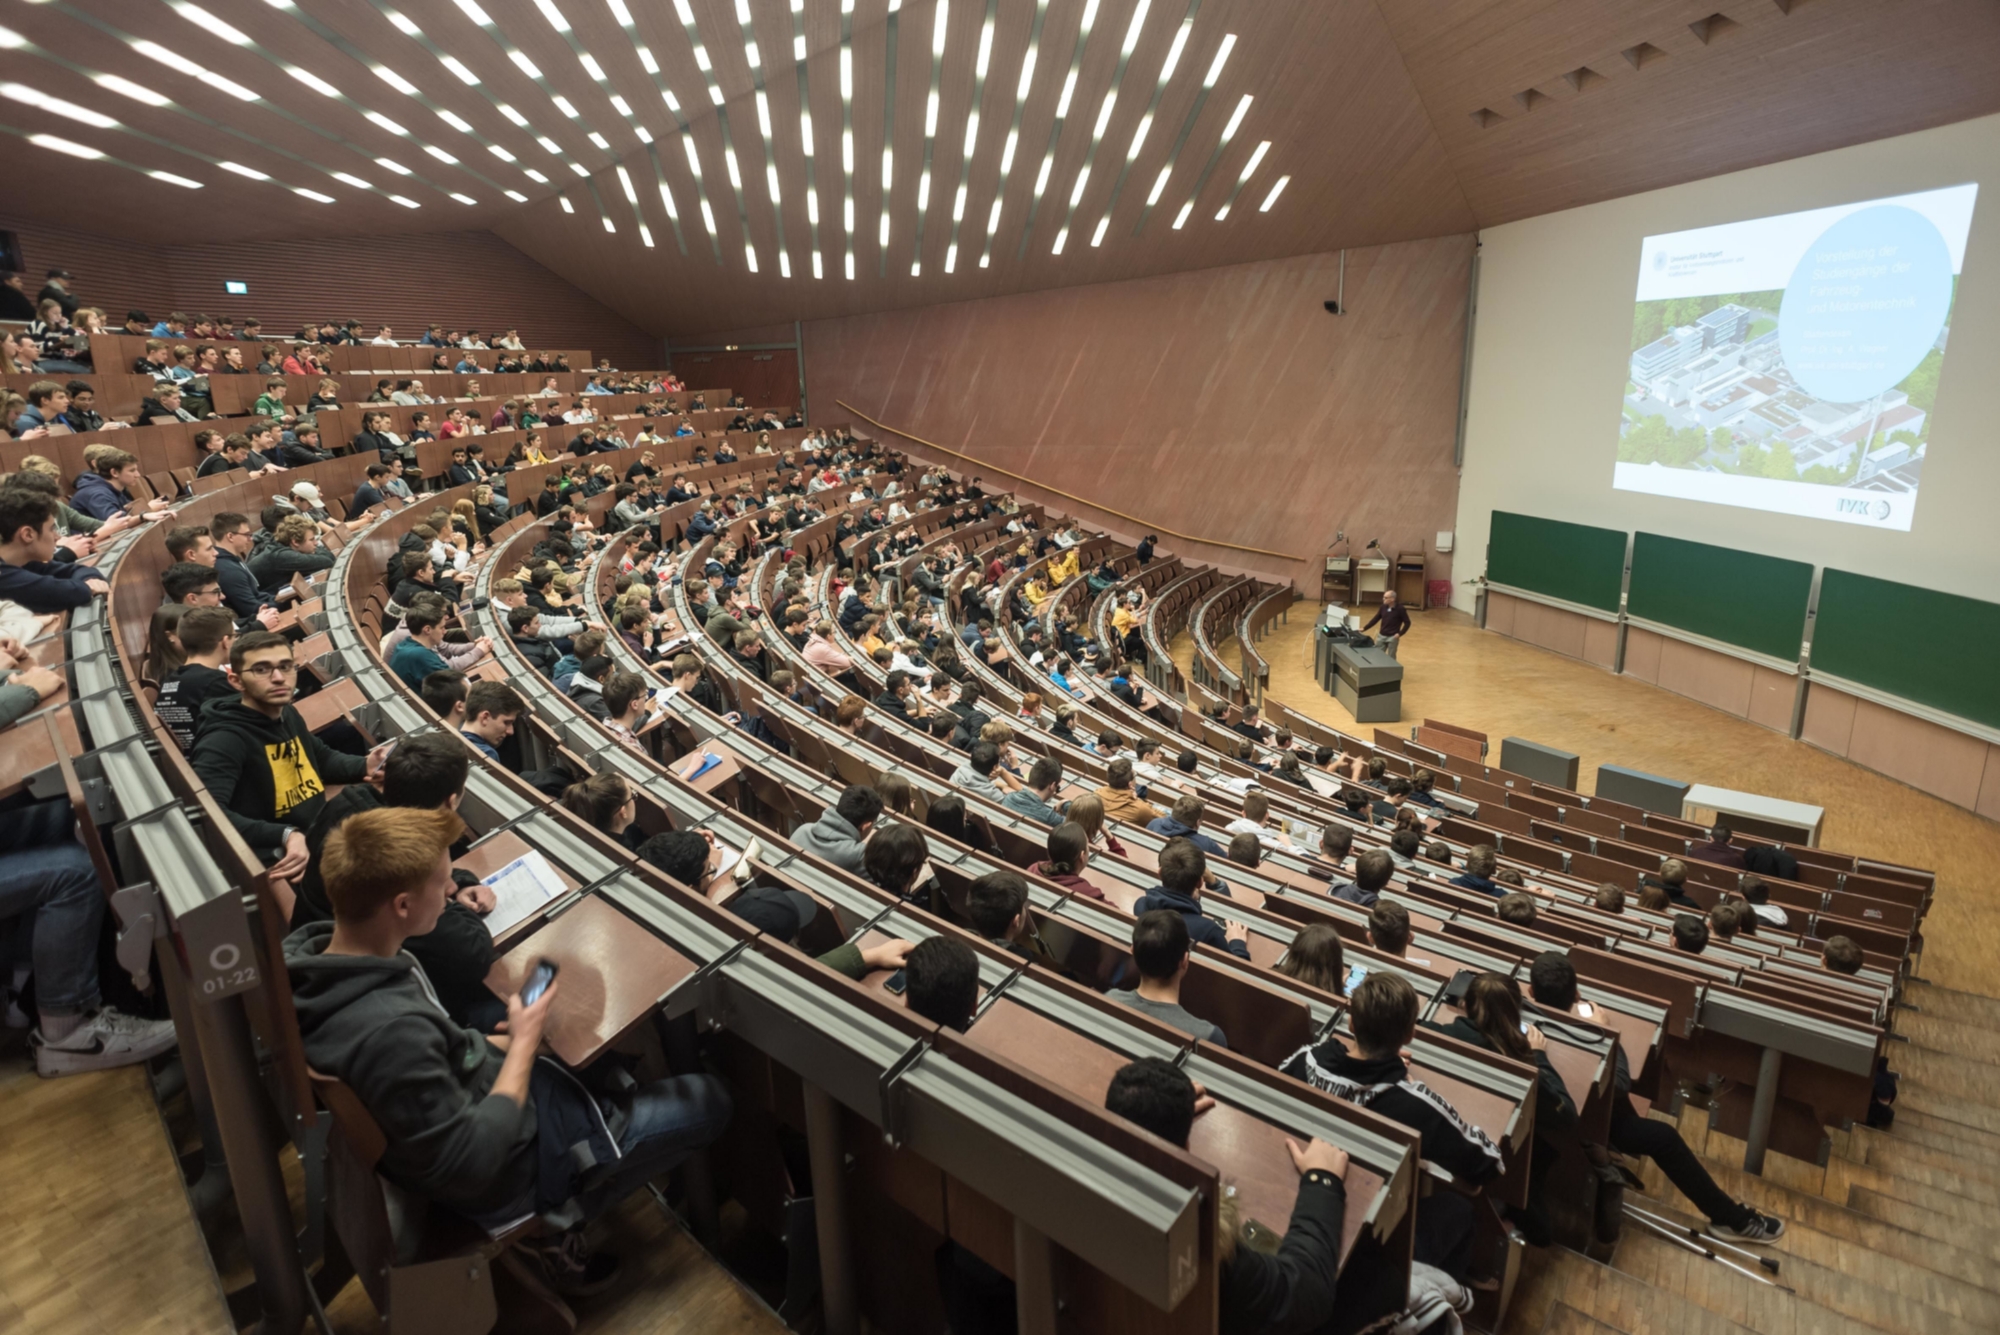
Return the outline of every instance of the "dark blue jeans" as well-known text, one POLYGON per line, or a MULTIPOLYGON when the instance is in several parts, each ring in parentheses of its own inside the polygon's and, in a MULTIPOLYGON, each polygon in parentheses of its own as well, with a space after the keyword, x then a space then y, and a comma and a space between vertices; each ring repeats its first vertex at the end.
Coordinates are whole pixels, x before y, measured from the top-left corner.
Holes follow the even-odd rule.
POLYGON ((31 953, 37 1009, 54 1016, 80 1015, 99 1007, 97 948, 106 902, 94 866, 84 849, 72 841, 0 853, 0 924, 16 919, 31 935, 31 953))

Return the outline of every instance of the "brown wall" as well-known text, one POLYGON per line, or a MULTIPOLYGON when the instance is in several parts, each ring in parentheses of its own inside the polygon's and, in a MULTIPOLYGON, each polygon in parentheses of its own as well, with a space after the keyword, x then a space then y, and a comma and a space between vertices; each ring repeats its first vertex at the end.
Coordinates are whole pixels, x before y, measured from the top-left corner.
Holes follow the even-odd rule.
MULTIPOLYGON (((750 405, 760 407, 793 407, 799 402, 798 354, 795 348, 765 348, 714 352, 671 351, 671 367, 690 389, 705 386, 726 386, 743 396, 750 405)), ((792 332, 787 328, 785 338, 789 343, 792 332)))
POLYGON ((172 309, 260 318, 269 334, 289 334, 305 321, 359 319, 373 338, 376 324, 387 322, 400 338, 417 338, 430 321, 494 332, 513 326, 531 347, 588 348, 624 368, 655 369, 664 361, 661 342, 489 232, 440 233, 385 237, 346 237, 155 247, 0 218, 0 226, 18 233, 32 296, 48 267, 66 267, 78 275, 71 286, 84 304, 100 306, 116 325, 132 307, 159 318, 172 309), (226 295, 224 280, 247 281, 249 296, 226 295))
MULTIPOLYGON (((1473 238, 1454 236, 1351 251, 1347 254, 1345 317, 1324 311, 1339 282, 1339 255, 1326 253, 1129 281, 807 323, 804 327, 808 393, 816 420, 833 420, 840 399, 886 424, 1134 517, 1081 508, 1083 516, 1123 535, 1168 528, 1214 542, 1163 541, 1164 546, 1205 561, 1295 579, 1309 598, 1318 594, 1318 558, 1344 528, 1356 548, 1379 536, 1386 550, 1413 549, 1454 524, 1458 477, 1452 461, 1473 238), (1213 544, 1232 543, 1287 554, 1258 556, 1213 544)), ((1061 509, 1081 507, 1032 487, 1018 488, 1061 509)), ((1433 557, 1431 578, 1449 577, 1448 558, 1433 557)))

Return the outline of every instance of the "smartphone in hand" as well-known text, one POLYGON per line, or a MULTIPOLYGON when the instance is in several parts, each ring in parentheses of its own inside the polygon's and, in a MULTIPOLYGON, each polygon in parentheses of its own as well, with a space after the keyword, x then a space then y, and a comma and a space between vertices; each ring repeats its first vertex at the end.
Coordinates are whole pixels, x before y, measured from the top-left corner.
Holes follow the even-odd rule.
POLYGON ((537 962, 521 991, 521 1002, 523 1006, 531 1006, 540 999, 559 972, 559 966, 555 961, 545 958, 537 962))

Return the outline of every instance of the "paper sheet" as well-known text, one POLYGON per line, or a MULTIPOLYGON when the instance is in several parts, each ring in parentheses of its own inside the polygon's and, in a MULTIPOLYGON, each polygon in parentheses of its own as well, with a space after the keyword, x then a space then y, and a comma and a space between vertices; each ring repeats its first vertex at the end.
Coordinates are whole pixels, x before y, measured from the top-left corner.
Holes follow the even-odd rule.
POLYGON ((553 867, 541 853, 531 850, 484 879, 483 883, 495 890, 496 906, 484 919, 490 933, 496 938, 540 909, 543 905, 567 892, 567 888, 553 867))

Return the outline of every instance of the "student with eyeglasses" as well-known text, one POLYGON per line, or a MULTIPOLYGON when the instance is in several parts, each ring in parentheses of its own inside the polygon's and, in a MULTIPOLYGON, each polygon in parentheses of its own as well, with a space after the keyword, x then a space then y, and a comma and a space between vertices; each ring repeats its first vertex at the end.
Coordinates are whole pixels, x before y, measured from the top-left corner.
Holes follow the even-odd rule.
POLYGON ((363 757, 337 752, 314 736, 292 704, 297 669, 290 642, 276 633, 257 631, 236 637, 229 654, 230 683, 241 694, 221 696, 204 704, 191 761, 195 771, 247 843, 267 861, 270 875, 291 879, 303 872, 307 861, 306 831, 326 803, 326 785, 380 780, 386 746, 363 757))

